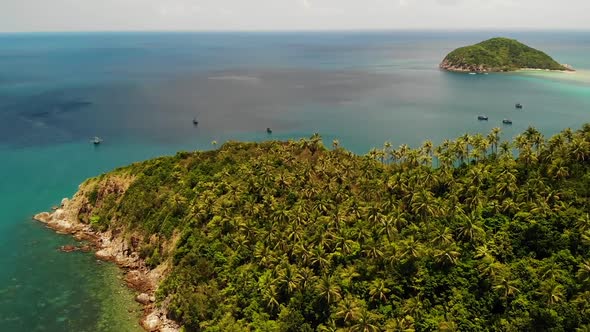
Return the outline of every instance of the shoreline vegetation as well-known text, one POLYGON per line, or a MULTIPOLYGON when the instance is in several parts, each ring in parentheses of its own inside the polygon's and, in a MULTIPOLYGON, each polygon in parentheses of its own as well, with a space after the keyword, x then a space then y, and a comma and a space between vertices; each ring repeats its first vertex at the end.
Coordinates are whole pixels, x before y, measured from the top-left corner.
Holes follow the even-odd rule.
POLYGON ((97 258, 113 261, 126 270, 128 284, 142 293, 136 299, 146 306, 142 326, 149 331, 303 331, 524 330, 573 330, 590 326, 590 123, 575 131, 568 129, 548 139, 531 127, 510 142, 502 140, 498 127, 488 135, 464 135, 453 141, 446 140, 436 148, 429 140, 416 150, 404 145, 395 150, 389 142, 363 156, 354 155, 333 142, 333 149, 324 148, 319 134, 300 141, 251 143, 228 142, 213 152, 184 152, 133 164, 85 181, 71 200, 65 199, 56 211, 37 214, 35 218, 55 230, 94 244, 97 258))
MULTIPOLYGON (((91 225, 80 222, 78 215, 83 207, 83 199, 84 193, 79 191, 71 200, 67 198, 62 199, 60 206, 54 208, 52 212, 43 212, 35 215, 33 219, 42 223, 58 233, 71 235, 83 244, 79 246, 68 246, 59 248, 62 252, 87 251, 93 250, 96 258, 103 261, 112 262, 116 264, 125 271, 125 281, 128 287, 140 293, 134 298, 139 304, 143 305, 144 311, 140 324, 146 331, 175 332, 180 330, 178 324, 168 319, 164 310, 155 305, 155 291, 165 272, 166 266, 162 265, 155 269, 148 268, 137 252, 128 244, 129 238, 116 231, 102 231, 94 229, 91 225)), ((128 180, 118 179, 106 184, 110 188, 121 188, 125 186, 128 180)))
POLYGON ((527 70, 540 70, 562 72, 576 72, 572 66, 565 64, 560 64, 548 55, 540 51, 530 47, 512 39, 497 37, 469 46, 458 48, 447 55, 440 64, 439 67, 444 70, 454 72, 482 73, 499 72, 509 72, 527 70))

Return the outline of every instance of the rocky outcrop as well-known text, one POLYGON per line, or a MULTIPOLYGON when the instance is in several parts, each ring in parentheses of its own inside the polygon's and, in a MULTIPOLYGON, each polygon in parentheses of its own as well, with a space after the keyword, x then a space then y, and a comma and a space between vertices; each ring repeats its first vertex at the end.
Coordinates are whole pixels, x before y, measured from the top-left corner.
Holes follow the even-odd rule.
POLYGON ((141 293, 134 299, 139 303, 145 305, 149 304, 155 301, 155 298, 146 293, 141 293))
POLYGON ((71 245, 64 245, 59 248, 60 251, 68 253, 70 252, 74 252, 78 251, 87 252, 91 250, 91 247, 88 245, 77 246, 71 245))
POLYGON ((462 65, 455 65, 446 59, 444 60, 443 60, 439 66, 441 69, 454 72, 470 72, 483 73, 490 72, 490 70, 484 66, 482 65, 468 65, 470 66, 462 65))
MULTIPOLYGON (((142 293, 137 296, 136 301, 144 305, 144 316, 141 321, 141 325, 148 331, 171 332, 179 331, 180 327, 173 321, 167 318, 165 305, 156 306, 154 293, 158 285, 165 275, 167 270, 167 265, 163 264, 153 269, 149 269, 140 257, 137 251, 138 247, 137 239, 131 236, 135 241, 128 241, 125 237, 123 231, 110 229, 104 232, 94 230, 91 226, 80 221, 82 216, 92 210, 85 193, 85 187, 81 186, 79 192, 71 199, 64 198, 59 206, 51 212, 42 212, 34 216, 34 219, 45 224, 50 228, 61 234, 70 234, 80 241, 88 241, 91 246, 66 246, 60 247, 60 251, 69 252, 93 248, 97 259, 114 262, 126 271, 125 278, 127 285, 142 293)), ((117 179, 107 179, 98 191, 99 195, 113 191, 124 192, 128 187, 129 181, 117 181, 117 179)))

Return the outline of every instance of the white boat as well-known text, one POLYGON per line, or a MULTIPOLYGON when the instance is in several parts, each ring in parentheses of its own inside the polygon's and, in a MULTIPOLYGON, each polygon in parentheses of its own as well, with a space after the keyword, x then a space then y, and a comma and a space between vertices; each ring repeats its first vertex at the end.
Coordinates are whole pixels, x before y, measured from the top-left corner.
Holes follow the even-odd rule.
POLYGON ((93 144, 97 145, 103 142, 104 141, 100 138, 95 136, 92 141, 93 144))

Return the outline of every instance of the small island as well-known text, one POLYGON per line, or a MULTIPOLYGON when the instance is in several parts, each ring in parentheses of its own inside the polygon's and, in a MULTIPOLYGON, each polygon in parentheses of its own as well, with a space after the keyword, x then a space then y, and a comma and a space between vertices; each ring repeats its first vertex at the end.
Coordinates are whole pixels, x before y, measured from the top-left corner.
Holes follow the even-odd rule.
POLYGON ((440 68, 445 70, 457 72, 483 73, 488 72, 506 72, 527 69, 561 71, 574 71, 571 66, 560 64, 551 57, 543 52, 528 46, 513 39, 497 37, 473 45, 459 48, 448 54, 440 64, 440 68))

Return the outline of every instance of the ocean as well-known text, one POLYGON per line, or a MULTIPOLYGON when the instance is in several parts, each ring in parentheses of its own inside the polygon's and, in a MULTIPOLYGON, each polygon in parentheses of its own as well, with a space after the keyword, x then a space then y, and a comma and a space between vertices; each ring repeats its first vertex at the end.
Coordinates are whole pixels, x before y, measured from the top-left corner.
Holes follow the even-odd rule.
POLYGON ((141 331, 137 322, 142 310, 133 300, 134 294, 124 286, 121 272, 114 265, 97 261, 91 253, 60 253, 58 247, 75 242, 69 237, 56 234, 30 219, 35 212, 46 211, 74 192, 84 179, 129 163, 182 150, 204 150, 212 148, 211 141, 297 139, 320 133, 328 146, 334 138, 354 153, 363 154, 387 141, 416 147, 428 138, 436 143, 467 133, 487 133, 494 127, 501 127, 504 139, 510 139, 532 125, 548 136, 568 127, 577 128, 590 119, 590 32, 558 31, 385 31, 379 32, 135 33, 44 33, 0 34, 0 327, 0 331, 141 331), (480 75, 471 75, 442 72, 436 66, 454 48, 497 36, 512 37, 548 53, 560 62, 570 64, 578 70, 575 74, 538 72, 480 75), (95 135, 105 140, 97 147, 90 142, 95 135), (512 118, 513 126, 502 126, 502 118, 512 118), (488 122, 475 119, 481 114, 490 117, 488 122), (515 110, 514 103, 522 103, 525 110, 515 110))

